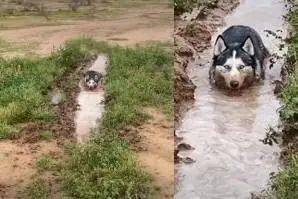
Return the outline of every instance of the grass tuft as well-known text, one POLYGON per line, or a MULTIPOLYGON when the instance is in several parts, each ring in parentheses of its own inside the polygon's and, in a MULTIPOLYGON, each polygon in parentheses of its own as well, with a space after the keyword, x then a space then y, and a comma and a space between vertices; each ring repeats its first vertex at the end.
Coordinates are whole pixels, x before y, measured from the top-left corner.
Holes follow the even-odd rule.
POLYGON ((32 183, 19 193, 18 197, 16 198, 37 199, 46 199, 50 198, 50 188, 46 181, 40 178, 37 179, 32 182, 32 183))
POLYGON ((298 146, 296 142, 298 134, 298 80, 298 72, 297 68, 298 64, 297 60, 298 50, 298 10, 294 9, 293 11, 289 13, 289 20, 290 24, 294 27, 295 32, 294 36, 290 39, 290 46, 288 54, 288 65, 287 67, 290 73, 290 82, 284 90, 282 94, 282 98, 284 105, 280 112, 280 117, 285 127, 283 132, 284 144, 288 144, 290 146, 287 152, 289 155, 287 162, 287 166, 280 172, 277 175, 273 180, 272 190, 274 198, 281 199, 294 199, 298 198, 298 146))
POLYGON ((43 155, 37 160, 36 165, 39 171, 45 171, 52 170, 56 167, 57 163, 56 162, 51 156, 47 155, 43 155))

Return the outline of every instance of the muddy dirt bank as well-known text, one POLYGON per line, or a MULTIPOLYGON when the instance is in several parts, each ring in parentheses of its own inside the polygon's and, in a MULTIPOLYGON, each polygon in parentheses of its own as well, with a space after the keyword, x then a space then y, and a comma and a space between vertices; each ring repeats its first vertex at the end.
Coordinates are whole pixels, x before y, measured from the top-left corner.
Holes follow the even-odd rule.
POLYGON ((239 1, 229 0, 219 0, 216 5, 209 8, 207 4, 204 8, 200 8, 197 10, 192 11, 191 15, 185 14, 187 15, 177 16, 175 18, 175 28, 174 32, 175 48, 175 61, 174 65, 175 73, 175 93, 174 97, 175 103, 175 119, 176 123, 175 126, 177 126, 182 113, 188 108, 186 104, 194 100, 194 94, 195 86, 187 75, 186 71, 189 61, 194 59, 195 55, 203 51, 211 45, 211 41, 212 35, 217 29, 219 27, 224 25, 224 21, 223 18, 239 5, 239 1), (204 11, 204 14, 201 13, 204 11))

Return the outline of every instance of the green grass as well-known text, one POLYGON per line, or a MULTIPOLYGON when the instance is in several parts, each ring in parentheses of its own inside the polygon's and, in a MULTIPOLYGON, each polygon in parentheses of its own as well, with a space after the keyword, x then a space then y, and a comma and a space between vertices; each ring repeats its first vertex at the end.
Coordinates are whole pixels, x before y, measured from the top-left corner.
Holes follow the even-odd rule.
POLYGON ((51 131, 43 131, 45 132, 41 132, 39 138, 40 136, 40 140, 49 141, 53 139, 54 137, 53 132, 51 131))
POLYGON ((46 58, 33 58, 35 59, 26 58, 0 59, 0 139, 15 137, 18 132, 19 126, 25 123, 32 122, 49 122, 55 120, 56 115, 49 102, 48 92, 52 89, 56 80, 62 77, 67 71, 75 69, 79 62, 90 57, 92 52, 87 52, 88 49, 79 49, 75 55, 73 50, 66 47, 46 58))
POLYGON ((55 168, 57 164, 56 160, 54 160, 51 156, 47 155, 43 155, 37 160, 36 165, 39 171, 46 171, 51 170, 55 168))
POLYGON ((297 59, 298 51, 298 11, 297 9, 289 14, 289 20, 295 31, 294 37, 290 39, 290 49, 288 54, 289 62, 288 64, 291 72, 290 80, 290 84, 285 88, 282 94, 282 98, 284 105, 280 112, 280 117, 283 123, 286 127, 284 130, 284 137, 289 143, 284 143, 292 145, 292 150, 287 152, 289 152, 288 163, 286 167, 280 172, 277 175, 273 180, 272 191, 274 196, 278 199, 294 199, 298 198, 298 150, 298 146, 295 142, 296 139, 294 138, 298 136, 298 124, 297 126, 298 118, 298 69, 297 65, 298 63, 297 59))
POLYGON ((180 15, 186 12, 190 12, 195 8, 199 8, 197 7, 203 6, 207 8, 213 8, 217 6, 218 0, 170 0, 171 3, 174 4, 174 11, 175 15, 180 15))
POLYGON ((281 172, 277 174, 278 175, 273 178, 273 184, 272 188, 274 192, 275 197, 278 199, 294 199, 298 198, 298 156, 291 156, 289 159, 289 163, 287 167, 281 172))
MULTIPOLYGON (((54 82, 57 76, 61 76, 66 68, 62 66, 61 67, 57 65, 52 61, 48 59, 35 60, 14 58, 16 59, 6 60, 2 59, 0 62, 0 127, 5 126, 6 130, 10 131, 18 126, 18 124, 34 121, 49 121, 53 119, 54 115, 53 111, 50 108, 46 94, 49 88, 54 82)), ((0 133, 0 137, 5 138, 4 134, 7 134, 2 127, 2 131, 0 133)))
MULTIPOLYGON (((37 58, 33 59, 23 58, 17 58, 9 60, 0 59, 0 139, 8 138, 16 136, 18 131, 25 122, 55 122, 56 114, 49 102, 48 92, 52 89, 55 81, 60 78, 67 72, 74 69, 81 61, 87 59, 96 54, 101 53, 107 54, 109 58, 109 64, 105 80, 106 92, 106 110, 103 116, 101 128, 96 130, 90 142, 85 145, 74 145, 66 150, 68 157, 59 167, 62 186, 62 191, 73 198, 149 198, 152 191, 150 176, 141 170, 128 146, 127 142, 117 134, 125 127, 140 124, 150 117, 144 111, 144 107, 152 107, 158 109, 172 119, 173 111, 173 73, 172 68, 173 52, 167 47, 158 44, 148 47, 124 48, 109 45, 89 39, 78 39, 67 43, 63 48, 46 58, 37 58)), ((47 188, 43 188, 33 183, 28 189, 33 198, 44 198, 48 196, 47 188)), ((55 163, 48 157, 43 157, 37 161, 37 167, 41 172, 55 167, 55 163)), ((52 137, 51 133, 45 131, 39 136, 47 140, 52 137)))
POLYGON ((46 181, 44 179, 38 178, 37 178, 28 186, 23 190, 21 190, 18 194, 17 198, 22 199, 46 199, 50 198, 50 188, 46 181))
POLYGON ((88 49, 92 52, 94 51, 106 53, 109 57, 109 65, 106 80, 106 110, 103 117, 100 130, 100 134, 95 134, 89 144, 81 146, 75 146, 69 150, 70 157, 62 172, 63 185, 64 189, 70 195, 76 198, 148 198, 151 193, 152 189, 150 185, 150 177, 139 168, 125 141, 119 137, 118 132, 123 128, 132 125, 138 125, 149 117, 143 111, 144 107, 155 107, 163 111, 170 118, 173 113, 173 102, 172 97, 173 91, 172 52, 157 46, 151 47, 140 47, 133 49, 108 46, 103 43, 98 43, 88 40, 79 40, 68 43, 65 52, 69 49, 88 49))

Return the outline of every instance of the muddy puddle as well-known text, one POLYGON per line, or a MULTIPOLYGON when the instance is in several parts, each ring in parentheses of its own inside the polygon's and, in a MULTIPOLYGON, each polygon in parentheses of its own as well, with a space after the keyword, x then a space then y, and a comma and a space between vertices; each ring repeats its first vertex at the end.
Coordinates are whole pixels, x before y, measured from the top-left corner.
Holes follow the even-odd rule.
MULTIPOLYGON (((260 140, 264 139, 268 126, 277 127, 279 120, 276 110, 281 106, 279 101, 273 93, 274 87, 273 80, 280 80, 280 70, 283 63, 282 59, 278 60, 272 69, 266 68, 266 79, 262 84, 256 85, 242 92, 240 96, 234 96, 211 87, 208 78, 208 72, 212 55, 213 49, 208 49, 188 67, 189 76, 197 87, 195 94, 195 102, 192 108, 187 112, 182 120, 181 125, 177 130, 177 135, 183 137, 183 142, 191 145, 195 149, 188 151, 180 151, 179 156, 192 158, 195 162, 191 164, 184 163, 177 165, 176 199, 220 199, 234 198, 239 199, 250 198, 252 192, 258 192, 265 188, 269 180, 271 172, 277 171, 279 164, 279 147, 275 145, 271 146, 263 144, 260 140)), ((212 43, 223 30, 232 25, 248 25, 256 29, 261 35, 267 48, 272 53, 283 54, 286 49, 278 50, 282 41, 269 34, 264 30, 272 30, 285 38, 287 28, 282 16, 287 12, 282 0, 243 0, 233 13, 226 17, 226 24, 213 35, 212 43)))
MULTIPOLYGON (((93 129, 96 128, 101 118, 104 111, 104 92, 103 88, 98 88, 92 91, 88 90, 83 86, 83 82, 80 82, 80 92, 77 99, 78 105, 78 109, 75 116, 76 132, 76 136, 78 143, 82 143, 87 141, 93 129)), ((107 57, 104 55, 98 55, 97 59, 96 59, 92 65, 88 70, 96 71, 105 75, 106 71, 107 61, 107 57)))

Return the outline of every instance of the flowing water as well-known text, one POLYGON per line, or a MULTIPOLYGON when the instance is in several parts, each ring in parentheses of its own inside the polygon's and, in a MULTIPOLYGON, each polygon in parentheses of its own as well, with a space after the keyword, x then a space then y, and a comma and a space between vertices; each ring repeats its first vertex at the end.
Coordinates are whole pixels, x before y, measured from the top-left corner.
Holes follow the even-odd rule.
MULTIPOLYGON (((97 127, 98 123, 101 118, 104 111, 104 91, 101 87, 91 91, 84 87, 82 82, 80 82, 80 88, 81 90, 79 94, 77 99, 79 107, 78 111, 77 111, 75 116, 76 132, 77 141, 80 143, 87 141, 89 137, 92 130, 97 127)), ((92 65, 88 70, 92 70, 96 71, 105 75, 106 72, 107 58, 105 55, 99 55, 95 61, 92 65)))
MULTIPOLYGON (((177 135, 183 137, 183 141, 193 146, 194 150, 186 152, 180 152, 179 156, 190 157, 197 162, 190 164, 179 164, 177 170, 178 180, 175 197, 177 199, 241 199, 250 198, 250 193, 260 191, 266 187, 271 173, 277 170, 279 165, 279 149, 277 145, 271 146, 263 144, 260 140, 265 137, 266 130, 270 126, 277 127, 279 119, 276 110, 280 107, 280 103, 273 93, 274 86, 272 82, 280 79, 280 70, 284 60, 279 60, 272 69, 266 68, 266 80, 260 85, 256 85, 244 91, 238 96, 232 96, 225 92, 212 88, 209 83, 208 72, 213 49, 209 49, 199 55, 199 57, 188 68, 189 75, 197 88, 195 92, 195 102, 193 106, 185 115, 180 126, 177 130, 177 135)), ((264 30, 278 31, 284 38, 286 34, 286 25, 282 17, 287 13, 282 0, 243 0, 234 12, 226 18, 226 25, 213 35, 213 43, 219 33, 231 25, 247 25, 256 29, 262 37, 266 46, 271 53, 285 53, 278 49, 281 41, 267 34, 264 30)))

